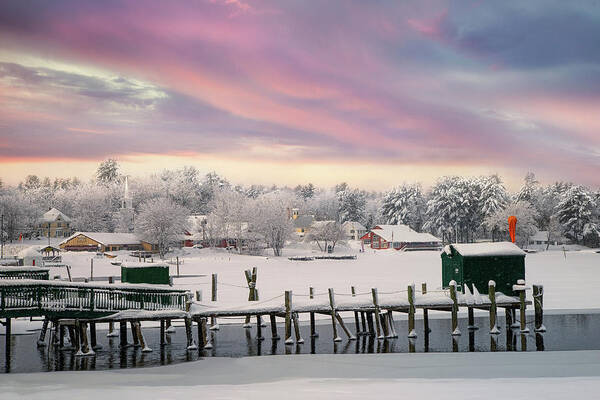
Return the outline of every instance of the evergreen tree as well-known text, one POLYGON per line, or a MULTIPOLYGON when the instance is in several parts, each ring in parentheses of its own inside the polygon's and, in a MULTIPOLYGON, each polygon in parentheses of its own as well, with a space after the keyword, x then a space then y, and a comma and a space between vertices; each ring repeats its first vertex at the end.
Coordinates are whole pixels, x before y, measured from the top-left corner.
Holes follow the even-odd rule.
POLYGON ((116 160, 112 159, 107 159, 100 164, 97 170, 96 175, 97 181, 101 183, 109 183, 114 182, 118 179, 119 175, 119 166, 116 160))
POLYGON ((337 194, 339 205, 339 222, 342 224, 347 221, 363 221, 365 215, 366 197, 364 193, 357 189, 352 190, 347 190, 339 191, 337 194))
POLYGON ((408 225, 415 230, 420 231, 423 224, 423 213, 425 203, 420 184, 405 184, 395 188, 389 192, 385 194, 382 203, 381 214, 386 224, 404 224, 408 225))
POLYGON ((594 219, 594 215, 597 205, 593 197, 587 188, 579 185, 574 185, 563 194, 557 208, 557 216, 559 221, 563 226, 566 236, 572 239, 577 243, 581 243, 585 236, 598 236, 598 226, 594 219))
POLYGON ((516 196, 515 201, 524 201, 528 202, 532 204, 534 203, 535 192, 539 183, 536 179, 534 172, 528 172, 525 177, 524 184, 519 191, 516 196))

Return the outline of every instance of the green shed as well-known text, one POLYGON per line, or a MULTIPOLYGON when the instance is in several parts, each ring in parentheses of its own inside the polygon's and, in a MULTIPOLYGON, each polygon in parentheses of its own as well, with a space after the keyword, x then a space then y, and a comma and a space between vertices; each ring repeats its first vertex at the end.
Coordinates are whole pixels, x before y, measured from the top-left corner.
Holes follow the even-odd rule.
POLYGON ((454 244, 446 245, 441 255, 442 263, 442 288, 448 288, 450 281, 455 280, 459 289, 463 292, 463 285, 468 285, 470 290, 474 285, 480 293, 488 293, 488 284, 491 279, 496 282, 496 291, 511 296, 515 296, 519 294, 513 291, 512 286, 520 279, 525 279, 525 252, 511 242, 496 242, 492 243, 454 244))
POLYGON ((126 283, 130 283, 161 284, 169 284, 170 279, 169 272, 169 265, 164 263, 129 263, 121 265, 121 282, 126 283))

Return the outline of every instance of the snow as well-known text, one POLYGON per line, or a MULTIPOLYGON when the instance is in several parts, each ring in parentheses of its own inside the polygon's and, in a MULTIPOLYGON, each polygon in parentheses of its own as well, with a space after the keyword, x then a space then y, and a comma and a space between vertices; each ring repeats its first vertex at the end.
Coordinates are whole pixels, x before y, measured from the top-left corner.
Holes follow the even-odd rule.
POLYGON ((133 268, 147 268, 151 267, 162 268, 169 268, 168 264, 164 262, 153 262, 155 263, 142 262, 128 261, 121 264, 122 267, 130 269, 133 268))
POLYGON ((109 398, 172 399, 203 397, 229 399, 346 399, 393 398, 399 395, 408 398, 433 399, 448 398, 479 399, 487 393, 493 393, 495 397, 516 400, 538 398, 548 400, 570 398, 589 398, 600 391, 600 351, 571 351, 567 352, 505 353, 432 353, 410 354, 361 354, 270 356, 239 358, 208 358, 200 361, 150 369, 129 369, 112 371, 54 372, 39 374, 14 374, 2 382, 2 393, 5 398, 38 398, 62 400, 70 398, 103 399, 109 398))
POLYGON ((447 255, 452 248, 453 248, 463 256, 470 256, 474 257, 485 256, 523 256, 527 254, 512 242, 491 242, 489 243, 479 243, 457 244, 453 244, 446 246, 445 251, 447 255))
POLYGON ((98 232, 75 232, 75 233, 61 242, 59 243, 61 244, 65 243, 74 238, 80 235, 83 235, 95 241, 104 245, 114 245, 118 244, 123 245, 139 245, 141 242, 140 238, 135 234, 131 233, 120 233, 98 232))
POLYGON ((59 210, 55 208, 53 208, 48 211, 44 213, 41 219, 42 222, 53 222, 59 220, 59 219, 65 222, 71 222, 71 219, 59 210))

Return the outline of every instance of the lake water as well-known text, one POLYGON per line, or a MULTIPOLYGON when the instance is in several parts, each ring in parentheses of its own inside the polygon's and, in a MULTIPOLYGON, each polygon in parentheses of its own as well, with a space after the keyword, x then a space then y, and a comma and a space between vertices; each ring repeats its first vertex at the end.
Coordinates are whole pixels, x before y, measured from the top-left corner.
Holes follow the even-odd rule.
MULTIPOLYGON (((119 338, 107 338, 102 325, 98 324, 98 342, 102 347, 95 356, 79 357, 71 350, 58 351, 53 347, 36 347, 37 335, 13 335, 11 342, 10 357, 5 359, 5 337, 0 340, 0 360, 3 372, 33 372, 75 370, 100 370, 159 366, 198 360, 208 357, 240 357, 289 354, 339 354, 372 353, 525 351, 590 350, 600 350, 600 313, 548 314, 543 317, 547 332, 541 334, 533 332, 533 326, 529 324, 531 332, 522 336, 518 329, 505 330, 503 319, 499 317, 500 335, 489 335, 488 315, 474 318, 479 330, 468 330, 466 317, 459 319, 459 328, 462 332, 461 336, 451 337, 450 318, 429 318, 431 333, 426 336, 423 331, 423 321, 418 319, 416 323, 418 339, 407 339, 407 320, 401 320, 394 322, 399 338, 381 340, 367 336, 360 336, 354 341, 348 341, 338 325, 338 332, 344 341, 333 343, 331 325, 319 321, 317 328, 320 337, 311 339, 309 324, 301 323, 301 333, 305 344, 284 345, 283 340, 271 340, 269 325, 262 330, 265 340, 256 340, 256 327, 245 329, 239 324, 220 324, 220 331, 211 331, 214 348, 187 351, 184 326, 178 326, 176 333, 168 335, 170 343, 163 346, 159 344, 159 328, 144 328, 144 336, 148 345, 154 352, 142 353, 141 348, 131 346, 121 349, 119 345, 119 338)), ((346 324, 353 333, 355 325, 347 320, 346 324)), ((283 325, 278 324, 278 334, 283 337, 283 325)), ((194 337, 197 328, 194 324, 194 337)))

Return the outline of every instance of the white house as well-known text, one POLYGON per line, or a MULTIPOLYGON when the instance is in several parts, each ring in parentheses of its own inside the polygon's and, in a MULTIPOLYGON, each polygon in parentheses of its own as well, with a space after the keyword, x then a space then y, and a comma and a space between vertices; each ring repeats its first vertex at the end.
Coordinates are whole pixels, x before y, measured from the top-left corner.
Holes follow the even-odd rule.
POLYGON ((43 267, 44 263, 42 254, 39 250, 39 247, 35 246, 31 246, 24 249, 19 252, 17 257, 19 261, 19 265, 24 266, 30 266, 43 267))
POLYGON ((342 228, 344 233, 345 239, 350 240, 360 240, 361 237, 365 235, 367 231, 365 227, 361 223, 354 221, 347 221, 342 224, 342 228))

